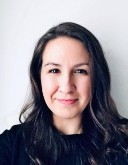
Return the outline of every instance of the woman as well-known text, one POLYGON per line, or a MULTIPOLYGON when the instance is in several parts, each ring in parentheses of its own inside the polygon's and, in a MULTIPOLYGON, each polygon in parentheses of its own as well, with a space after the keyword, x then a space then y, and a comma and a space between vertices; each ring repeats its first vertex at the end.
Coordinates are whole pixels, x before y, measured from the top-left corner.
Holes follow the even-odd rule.
POLYGON ((38 42, 34 52, 30 67, 31 94, 31 98, 24 107, 20 115, 20 122, 22 116, 25 115, 25 120, 22 124, 12 127, 10 131, 5 131, 0 137, 0 164, 23 165, 35 164, 38 165, 83 165, 87 164, 96 165, 123 165, 128 164, 128 120, 120 116, 113 100, 110 94, 110 76, 108 66, 101 47, 98 41, 93 34, 83 27, 77 24, 69 22, 66 22, 52 28, 42 36, 38 42))

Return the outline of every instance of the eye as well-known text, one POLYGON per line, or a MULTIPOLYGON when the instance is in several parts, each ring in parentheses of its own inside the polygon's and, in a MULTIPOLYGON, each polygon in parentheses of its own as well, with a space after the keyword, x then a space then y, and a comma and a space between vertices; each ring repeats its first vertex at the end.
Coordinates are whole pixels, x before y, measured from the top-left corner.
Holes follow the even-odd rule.
POLYGON ((49 73, 60 73, 60 70, 58 69, 53 69, 49 70, 49 73))
POLYGON ((76 73, 88 75, 88 71, 84 69, 78 69, 74 72, 76 73))

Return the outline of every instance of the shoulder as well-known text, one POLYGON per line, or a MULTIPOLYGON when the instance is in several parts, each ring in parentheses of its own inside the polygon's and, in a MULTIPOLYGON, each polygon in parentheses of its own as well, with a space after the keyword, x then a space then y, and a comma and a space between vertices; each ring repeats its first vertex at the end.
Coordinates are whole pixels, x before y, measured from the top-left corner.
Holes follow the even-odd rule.
POLYGON ((15 138, 16 138, 22 134, 22 129, 23 125, 21 124, 17 125, 12 126, 10 130, 6 130, 1 134, 0 135, 0 144, 4 141, 8 141, 9 139, 10 143, 12 141, 13 142, 15 138))
POLYGON ((5 163, 6 160, 9 163, 11 160, 11 158, 14 153, 13 153, 15 149, 15 147, 16 149, 18 145, 19 146, 23 143, 22 130, 23 125, 21 124, 17 125, 11 126, 13 127, 9 130, 5 130, 1 135, 0 133, 0 163, 5 163))
POLYGON ((112 162, 116 164, 116 163, 120 165, 124 165, 128 164, 128 136, 124 134, 119 134, 121 135, 118 135, 109 142, 106 147, 106 157, 108 162, 112 162))

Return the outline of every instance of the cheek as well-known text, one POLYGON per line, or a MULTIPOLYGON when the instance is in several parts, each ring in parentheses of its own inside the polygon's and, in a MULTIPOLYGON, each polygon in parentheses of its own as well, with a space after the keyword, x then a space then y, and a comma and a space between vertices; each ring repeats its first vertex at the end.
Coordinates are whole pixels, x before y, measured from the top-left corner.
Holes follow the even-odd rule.
POLYGON ((54 79, 52 79, 46 76, 47 77, 42 76, 41 81, 42 86, 42 90, 44 97, 47 96, 48 96, 52 95, 55 91, 57 87, 57 85, 54 79))
POLYGON ((90 78, 87 79, 82 81, 82 79, 79 86, 79 91, 82 95, 86 95, 86 97, 90 97, 91 95, 91 83, 90 78))

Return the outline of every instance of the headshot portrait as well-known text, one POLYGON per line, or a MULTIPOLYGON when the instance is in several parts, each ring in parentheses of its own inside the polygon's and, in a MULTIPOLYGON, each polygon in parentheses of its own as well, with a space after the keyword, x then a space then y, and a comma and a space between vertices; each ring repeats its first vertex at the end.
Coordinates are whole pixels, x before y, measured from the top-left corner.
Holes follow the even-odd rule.
MULTIPOLYGON (((31 43, 32 48, 29 50, 29 54, 25 59, 23 56, 25 66, 28 70, 28 79, 25 79, 26 75, 21 74, 17 71, 20 78, 20 86, 28 83, 28 88, 24 87, 23 91, 27 94, 25 100, 21 105, 20 94, 14 101, 18 108, 20 107, 18 111, 12 113, 9 110, 4 112, 4 109, 0 111, 1 117, 1 123, 0 146, 0 165, 128 165, 128 121, 127 112, 124 107, 124 112, 120 107, 121 105, 114 94, 114 90, 117 84, 119 90, 123 91, 123 85, 119 87, 120 81, 114 84, 113 75, 117 75, 116 69, 113 61, 114 57, 107 55, 106 52, 111 52, 107 46, 111 44, 100 38, 107 28, 103 31, 94 31, 91 23, 86 27, 84 20, 78 21, 80 19, 72 19, 72 21, 70 16, 70 20, 64 21, 60 19, 56 21, 55 20, 44 28, 41 34, 41 30, 35 38, 36 42, 31 43)), ((7 103, 11 103, 12 97, 14 96, 13 92, 9 94, 8 88, 5 90, 1 90, 3 93, 3 104, 5 100, 4 96, 8 94, 8 102, 4 105, 6 110, 7 103)), ((26 40, 20 47, 26 47, 25 44, 30 45, 26 36, 26 40)), ((20 50, 16 49, 16 56, 21 59, 20 50)), ((12 62, 15 68, 15 58, 12 55, 12 62)), ((14 43, 21 38, 17 35, 17 39, 15 38, 14 43)), ((5 67, 4 59, 1 67, 5 67)), ((31 3, 31 8, 33 8, 35 3, 31 3)), ((11 79, 16 75, 11 73, 11 79)), ((120 74, 117 80, 122 80, 120 74)), ((11 91, 11 80, 9 85, 11 91)), ((11 48, 9 52, 14 52, 11 48)), ((18 94, 18 89, 14 91, 18 94)), ((21 68, 25 68, 23 64, 21 68)), ((32 35, 36 34, 34 31, 32 35)), ((17 69, 21 66, 19 65, 17 69)))

